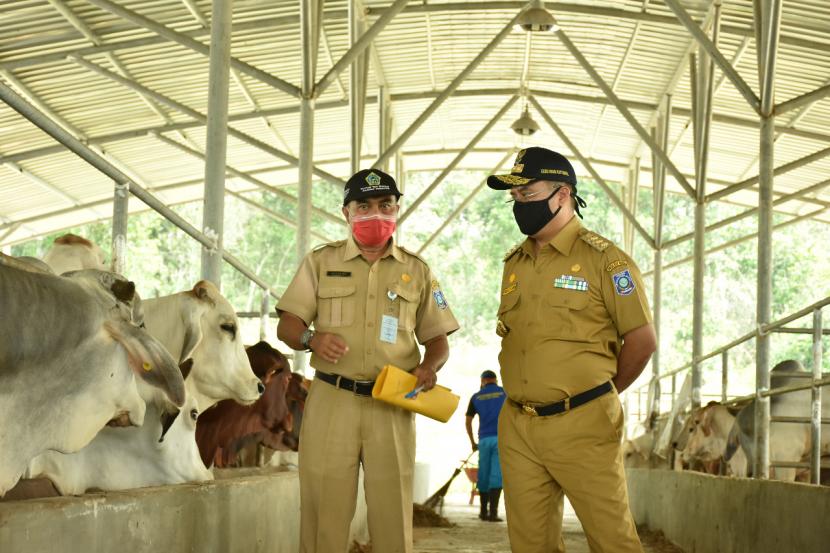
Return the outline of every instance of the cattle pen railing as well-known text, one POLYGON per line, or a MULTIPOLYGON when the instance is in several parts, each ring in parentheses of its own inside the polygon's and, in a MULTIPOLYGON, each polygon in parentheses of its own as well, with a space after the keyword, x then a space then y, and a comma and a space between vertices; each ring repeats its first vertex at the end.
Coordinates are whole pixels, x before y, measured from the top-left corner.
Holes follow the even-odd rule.
MULTIPOLYGON (((637 394, 638 416, 645 412, 639 408, 643 392, 648 397, 649 388, 654 390, 654 403, 644 411, 658 415, 662 396, 671 396, 671 413, 675 407, 678 375, 686 371, 700 371, 702 362, 721 356, 721 404, 735 405, 755 400, 761 408, 755 410, 755 427, 756 453, 753 459, 753 476, 758 477, 768 474, 770 466, 786 468, 810 468, 810 483, 819 484, 821 464, 821 424, 830 424, 830 419, 822 420, 822 387, 830 385, 830 375, 822 376, 822 337, 830 332, 824 330, 822 324, 822 309, 830 303, 830 296, 773 322, 759 326, 754 330, 673 370, 653 375, 648 383, 631 391, 637 394), (808 373, 787 373, 787 376, 800 377, 810 381, 804 383, 765 389, 759 387, 756 379, 756 393, 728 398, 729 368, 729 351, 764 334, 774 333, 812 334, 812 371, 808 373), (771 422, 782 423, 810 423, 811 438, 810 462, 769 461, 769 431, 771 422), (771 417, 769 407, 770 397, 812 389, 810 417, 771 417), (788 328, 783 326, 812 314, 812 328, 788 328), (671 377, 671 393, 661 394, 660 381, 671 377)), ((692 409, 700 406, 701 389, 692 389, 692 409)))

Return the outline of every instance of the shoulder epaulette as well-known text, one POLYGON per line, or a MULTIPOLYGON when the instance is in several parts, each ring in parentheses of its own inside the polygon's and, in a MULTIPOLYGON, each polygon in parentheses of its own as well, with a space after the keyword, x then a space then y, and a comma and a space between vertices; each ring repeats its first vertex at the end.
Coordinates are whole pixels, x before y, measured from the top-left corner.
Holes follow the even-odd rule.
POLYGON ((427 262, 418 254, 410 250, 403 246, 398 245, 397 247, 401 250, 405 252, 407 254, 413 257, 414 257, 420 261, 425 265, 428 266, 427 262))
POLYGON ((313 248, 312 251, 313 252, 319 251, 327 247, 338 247, 344 244, 346 240, 338 240, 340 241, 335 241, 321 244, 313 248))
POLYGON ((512 247, 505 255, 502 262, 506 262, 521 249, 521 243, 512 247))
POLYGON ((585 242, 598 251, 601 252, 605 251, 612 243, 603 237, 591 231, 585 230, 583 229, 579 237, 585 242))

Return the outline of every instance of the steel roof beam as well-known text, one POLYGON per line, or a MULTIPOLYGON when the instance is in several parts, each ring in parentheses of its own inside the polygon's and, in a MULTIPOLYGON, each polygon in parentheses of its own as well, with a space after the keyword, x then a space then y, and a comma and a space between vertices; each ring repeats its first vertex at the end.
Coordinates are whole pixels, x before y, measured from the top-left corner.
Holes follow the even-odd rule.
MULTIPOLYGON (((12 221, 0 218, 0 232, 15 224, 28 224, 44 219, 66 215, 85 209, 93 209, 111 204, 111 196, 103 199, 85 203, 78 207, 63 208, 55 211, 12 221)), ((160 193, 176 190, 189 186, 194 186, 203 184, 203 178, 196 178, 147 187, 148 191, 160 193)), ((801 196, 805 195, 809 189, 805 189, 796 193, 788 194, 787 202, 796 199, 819 206, 830 208, 830 202, 811 198, 795 198, 796 195, 801 196)), ((246 171, 245 174, 251 176, 274 171, 283 171, 291 169, 291 165, 262 167, 246 171)), ((588 159, 592 164, 624 169, 630 167, 626 163, 600 159, 588 159)), ((480 148, 473 151, 500 154, 504 152, 504 148, 480 148)), ((433 155, 440 152, 432 150, 409 152, 409 156, 418 154, 433 155)), ((324 160, 324 163, 342 163, 349 162, 346 158, 324 160)), ((433 173, 443 168, 421 168, 414 171, 433 173)), ((778 209, 777 213, 789 216, 796 216, 798 214, 778 209)), ((492 171, 490 167, 469 168, 468 170, 492 171)), ((198 197, 193 199, 167 205, 174 205, 198 201, 198 197)), ((641 167, 642 172, 652 172, 651 168, 641 167)), ((453 149, 446 152, 448 154, 457 153, 459 149, 453 149)), ((260 190, 259 185, 254 189, 241 191, 246 192, 260 190)), ((747 208, 746 204, 731 203, 747 208)), ((94 221, 109 219, 105 217, 94 221)), ((717 182, 714 178, 709 182, 717 182)), ((371 159, 371 155, 364 158, 371 159)), ((775 193, 783 197, 782 193, 775 193)), ((685 194, 681 191, 676 194, 685 194)), ((41 233, 46 234, 51 231, 41 233)))
POLYGON ((707 52, 753 109, 760 114, 761 103, 759 98, 730 63, 722 54, 717 47, 685 10, 678 0, 664 0, 667 6, 677 17, 683 25, 692 35, 703 49, 707 52))
MULTIPOLYGON (((797 216, 787 221, 774 225, 771 230, 775 231, 809 219, 812 219, 828 210, 828 208, 822 208, 803 215, 797 216)), ((758 238, 758 232, 752 234, 746 235, 719 245, 708 249, 705 252, 707 256, 726 249, 744 242, 758 238)), ((664 271, 671 268, 687 263, 694 260, 694 256, 688 256, 671 262, 663 266, 664 271)), ((646 277, 652 274, 654 270, 644 271, 642 276, 646 277)))
POLYGON ((639 136, 656 154, 690 197, 695 197, 695 192, 682 174, 662 148, 657 144, 610 87, 561 28, 556 34, 563 44, 571 53, 577 61, 605 94, 611 102, 620 112, 639 136))
POLYGON ((775 108, 776 115, 781 115, 789 111, 803 107, 806 107, 830 95, 830 83, 819 88, 786 101, 779 103, 775 108))
POLYGON ((584 156, 566 134, 551 117, 534 96, 530 96, 529 100, 567 147, 577 158, 583 166, 600 186, 612 202, 622 212, 624 216, 632 225, 651 248, 655 249, 656 245, 654 240, 636 219, 636 218, 629 210, 598 172, 594 168, 590 161, 584 156))
MULTIPOLYGON (((262 190, 270 192, 280 198, 290 202, 295 205, 298 203, 298 198, 291 194, 254 177, 251 175, 230 165, 224 166, 228 174, 246 181, 256 186, 262 190)), ((198 150, 186 146, 160 134, 154 134, 153 136, 164 143, 204 162, 206 161, 206 155, 198 150)), ((341 218, 322 209, 312 206, 312 212, 324 218, 330 222, 337 224, 341 226, 346 226, 346 222, 341 218)))
POLYGON ((430 245, 469 204, 486 185, 489 174, 496 174, 514 154, 515 149, 508 151, 498 163, 493 168, 480 184, 474 188, 448 216, 442 223, 422 244, 417 251, 417 255, 421 255, 426 248, 430 245))
POLYGON ((461 84, 503 40, 513 29, 514 25, 525 9, 518 11, 514 16, 502 29, 481 51, 453 80, 433 101, 409 127, 401 133, 388 149, 381 153, 372 167, 379 167, 399 150, 403 145, 420 127, 441 105, 448 98, 452 95, 461 84))
MULTIPOLYGON (((88 163, 117 183, 128 184, 130 192, 139 199, 204 246, 210 248, 216 247, 215 241, 201 233, 187 221, 142 187, 104 158, 93 151, 59 125, 50 120, 4 83, 0 82, 0 98, 23 117, 30 121, 88 163)), ((245 276, 276 297, 279 297, 264 280, 260 278, 239 260, 228 252, 223 250, 222 257, 245 276)))
MULTIPOLYGON (((167 38, 159 35, 103 44, 99 47, 72 48, 59 52, 29 56, 0 63, 0 68, 12 69, 64 60, 71 53, 84 56, 105 52, 161 44, 168 42, 167 38)), ((580 14, 672 26, 681 25, 676 17, 647 12, 591 5, 554 2, 547 1, 545 6, 555 13, 580 14)), ((527 1, 506 1, 502 2, 468 3, 414 4, 405 8, 403 13, 436 13, 504 11, 511 12, 526 5, 527 1)), ((233 32, 242 32, 266 29, 272 29, 283 26, 294 28, 299 24, 299 15, 287 15, 242 22, 233 26, 233 32)), ((797 47, 816 52, 830 52, 830 44, 787 35, 781 37, 781 44, 797 47)), ((753 36, 753 28, 734 25, 723 25, 721 30, 724 34, 742 36, 753 36)), ((189 38, 197 38, 209 35, 209 28, 200 28, 180 33, 189 38)), ((347 19, 346 9, 326 11, 326 20, 347 19)), ((376 16, 382 15, 386 7, 375 7, 365 9, 367 15, 376 16)), ((56 46, 66 41, 58 40, 45 46, 56 46)), ((817 27, 815 30, 825 31, 817 27)))
MULTIPOLYGON (((773 176, 777 176, 800 168, 830 155, 830 148, 826 148, 777 167, 773 171, 773 176)), ((720 199, 740 190, 742 190, 756 184, 760 181, 760 174, 712 193, 706 197, 706 202, 710 201, 720 199)))
MULTIPOLYGON (((86 0, 90 3, 106 11, 129 21, 138 26, 152 31, 168 40, 172 41, 207 57, 210 55, 210 47, 188 36, 108 0, 86 0)), ((277 89, 295 97, 300 97, 300 91, 299 87, 235 58, 231 57, 230 63, 233 68, 277 89)))
MULTIPOLYGON (((267 215, 277 221, 293 228, 297 228, 297 222, 289 217, 283 215, 265 206, 258 203, 251 199, 246 197, 242 193, 227 189, 226 193, 267 215)), ((325 242, 332 242, 332 239, 312 229, 310 232, 311 235, 325 242)))
MULTIPOLYGON (((207 121, 206 116, 200 112, 149 88, 135 81, 121 76, 87 60, 72 55, 70 59, 76 63, 98 74, 121 84, 128 88, 140 91, 157 101, 174 109, 178 110, 194 119, 199 127, 204 126, 207 121)), ((229 126, 227 130, 228 134, 261 150, 287 162, 295 166, 299 166, 299 159, 229 126)), ((344 180, 314 167, 313 172, 322 179, 336 185, 345 185, 344 180)), ((165 132, 168 128, 159 128, 156 132, 165 132)))
MULTIPOLYGON (((830 185, 830 180, 825 180, 818 183, 793 193, 781 195, 773 201, 773 206, 777 206, 792 200, 799 200, 809 193, 820 191, 830 185)), ((758 208, 754 207, 705 227, 705 233, 709 233, 721 228, 727 226, 743 219, 757 214, 758 208)), ((663 248, 666 249, 687 241, 694 238, 694 233, 688 233, 666 241, 663 244, 663 248)), ((830 208, 830 202, 813 199, 825 208, 830 208)))
POLYGON ((514 95, 510 97, 507 101, 480 131, 476 134, 462 151, 458 153, 455 157, 411 205, 398 219, 398 223, 402 224, 426 199, 444 180, 458 165, 462 160, 480 141, 504 115, 516 101, 519 97, 514 95))
MULTIPOLYGON (((351 46, 343 56, 320 80, 314 88, 314 96, 319 97, 341 72, 346 69, 350 64, 362 54, 371 43, 397 14, 401 12, 409 0, 395 0, 374 23, 371 27, 362 34, 351 46)), ((356 0, 349 1, 356 3, 356 0)))
MULTIPOLYGON (((170 125, 148 127, 132 130, 116 132, 89 138, 88 143, 103 143, 119 141, 144 136, 152 132, 162 132, 203 127, 199 121, 187 121, 170 125)), ((607 97, 556 92, 539 89, 531 89, 528 93, 537 97, 594 104, 611 104, 607 97)), ((262 116, 269 117, 296 114, 300 108, 296 105, 238 113, 229 115, 229 122, 245 121, 262 116)), ((65 150, 59 146, 45 146, 4 156, 0 155, 0 162, 9 161, 19 161, 53 154, 65 150)), ((458 90, 453 94, 454 98, 489 96, 505 96, 515 93, 515 87, 510 88, 491 88, 464 90, 458 90)), ((830 134, 826 134, 792 128, 783 125, 775 127, 777 133, 823 142, 830 142, 830 134)), ((714 122, 745 128, 758 129, 758 120, 714 113, 712 118, 714 122)), ((423 93, 406 93, 391 95, 391 101, 398 102, 435 98, 439 92, 425 92, 423 93)), ((623 100, 622 103, 630 109, 653 111, 658 109, 658 104, 638 101, 623 100)), ((341 100, 317 103, 315 111, 346 108, 348 103, 341 100)), ((689 118, 692 113, 689 109, 675 106, 672 110, 672 115, 689 118)), ((378 98, 370 96, 366 98, 367 104, 375 104, 378 98)))

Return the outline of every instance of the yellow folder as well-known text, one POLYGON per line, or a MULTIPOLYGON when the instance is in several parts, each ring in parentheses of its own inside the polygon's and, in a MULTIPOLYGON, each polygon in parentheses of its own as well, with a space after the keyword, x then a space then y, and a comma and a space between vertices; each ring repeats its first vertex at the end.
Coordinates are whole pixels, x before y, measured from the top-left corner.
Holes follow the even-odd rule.
POLYGON ((372 391, 372 397, 398 407, 418 413, 441 422, 447 422, 457 408, 460 397, 452 393, 448 388, 438 385, 428 391, 418 393, 415 398, 409 399, 403 397, 416 387, 417 377, 401 369, 391 365, 386 365, 382 370, 376 381, 372 391))

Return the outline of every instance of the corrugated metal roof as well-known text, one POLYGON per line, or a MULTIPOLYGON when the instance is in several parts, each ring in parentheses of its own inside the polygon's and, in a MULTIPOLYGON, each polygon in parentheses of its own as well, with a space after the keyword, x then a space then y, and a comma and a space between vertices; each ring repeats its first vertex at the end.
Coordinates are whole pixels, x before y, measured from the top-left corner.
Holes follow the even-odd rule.
MULTIPOLYGON (((208 107, 208 57, 85 0, 6 0, 0 12, 0 78, 56 118, 168 203, 200 199, 204 164, 153 134, 204 152, 206 127, 189 113, 155 101, 66 57, 73 53, 109 72, 115 72, 204 115, 208 107), (70 11, 93 36, 85 36, 66 16, 70 11)), ((606 180, 622 181, 635 156, 642 156, 640 185, 651 186, 651 155, 635 131, 553 33, 531 35, 515 29, 499 45, 403 146, 407 170, 435 170, 447 165, 519 88, 525 85, 606 180)), ((671 158, 692 184, 694 180, 688 53, 693 40, 665 4, 640 0, 577 0, 546 3, 561 27, 644 127, 655 124, 655 111, 667 92, 672 93, 673 111, 669 140, 671 158)), ((363 152, 364 164, 370 164, 379 151, 377 88, 382 81, 392 95, 393 139, 405 130, 515 15, 524 3, 507 1, 431 1, 412 2, 377 36, 368 73, 363 152)), ((113 183, 3 104, 0 108, 0 237, 1 245, 108 216, 113 183)), ((235 58, 297 86, 302 72, 298 1, 234 0, 232 53, 235 58)), ((814 0, 788 0, 783 8, 776 86, 779 103, 826 85, 830 82, 830 3, 814 0)), ((754 176, 758 169, 758 117, 728 79, 716 90, 710 152, 710 191, 754 176)), ((300 155, 298 99, 249 75, 237 72, 230 81, 230 127, 291 155, 300 155)), ((316 100, 314 164, 342 178, 347 178, 349 145, 348 70, 316 100)), ((830 147, 830 97, 777 118, 776 167, 830 147)), ((719 49, 757 94, 759 88, 751 0, 736 0, 723 4, 719 49)), ((207 46, 211 0, 127 0, 116 4, 207 46)), ((460 170, 492 167, 509 148, 538 144, 565 151, 565 145, 530 107, 543 129, 531 138, 520 138, 508 128, 526 103, 520 98, 459 165, 460 170)), ((275 187, 296 183, 297 169, 268 152, 231 136, 228 140, 228 165, 275 187)), ((325 1, 317 73, 320 79, 349 48, 347 0, 325 1)), ((828 178, 830 155, 775 178, 776 194, 792 193, 828 178)), ((389 0, 363 1, 367 28, 392 4, 389 0)), ((711 1, 683 0, 686 10, 699 22, 712 12, 711 1)), ((816 202, 790 201, 778 208, 793 215, 816 209, 816 202)), ((754 206, 758 196, 752 187, 730 197, 730 201, 754 206)), ((255 190, 253 183, 236 178, 228 186, 235 190, 255 190)), ((830 203, 830 188, 813 196, 830 203)), ((681 191, 669 177, 669 190, 681 191)), ((575 163, 582 176, 588 171, 575 163)))

